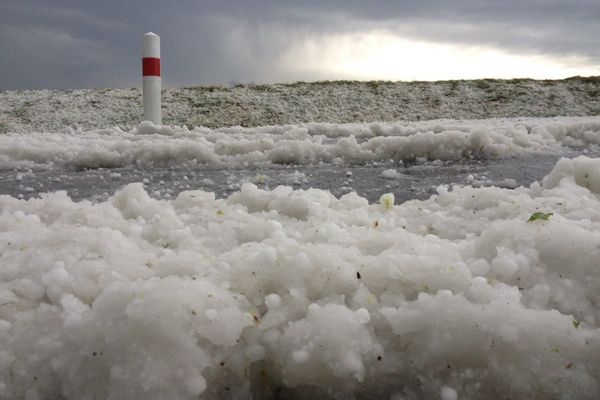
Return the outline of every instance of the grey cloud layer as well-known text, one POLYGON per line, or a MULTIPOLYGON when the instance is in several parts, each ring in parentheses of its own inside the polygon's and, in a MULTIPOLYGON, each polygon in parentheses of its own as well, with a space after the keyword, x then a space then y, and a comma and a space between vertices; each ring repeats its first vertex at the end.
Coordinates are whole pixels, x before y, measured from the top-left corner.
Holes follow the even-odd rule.
POLYGON ((141 34, 152 29, 161 35, 163 47, 163 67, 166 83, 173 85, 190 85, 206 83, 228 83, 235 80, 266 82, 329 78, 317 74, 301 76, 287 70, 278 63, 279 58, 293 45, 305 39, 321 37, 328 34, 385 29, 408 37, 441 42, 488 45, 513 52, 582 57, 600 65, 600 49, 595 38, 600 37, 600 2, 584 0, 571 1, 511 0, 507 1, 441 0, 415 1, 290 1, 180 1, 168 4, 163 1, 106 1, 90 2, 23 0, 4 3, 0 9, 0 89, 35 88, 65 88, 111 86, 135 86, 139 84, 139 53, 141 34))

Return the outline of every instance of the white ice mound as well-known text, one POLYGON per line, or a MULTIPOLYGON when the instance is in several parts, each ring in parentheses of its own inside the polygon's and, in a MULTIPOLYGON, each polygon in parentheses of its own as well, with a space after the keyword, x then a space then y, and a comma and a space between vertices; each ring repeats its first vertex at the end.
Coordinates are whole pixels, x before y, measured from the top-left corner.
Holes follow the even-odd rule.
POLYGON ((544 178, 543 182, 545 188, 552 188, 557 186, 562 179, 567 179, 574 180, 578 185, 588 189, 592 192, 596 193, 600 193, 600 159, 593 159, 581 156, 574 159, 568 159, 564 158, 559 161, 549 175, 544 178))
MULTIPOLYGON (((138 127, 134 129, 134 133, 140 135, 152 135, 154 134, 171 135, 174 133, 174 129, 168 126, 160 125, 156 125, 150 121, 143 121, 139 123, 138 127)), ((184 129, 186 128, 181 128, 184 129)))
POLYGON ((61 191, 25 201, 0 195, 0 399, 34 398, 109 399, 285 398, 552 398, 593 399, 600 391, 600 200, 598 185, 599 159, 580 158, 560 161, 542 185, 514 189, 459 187, 452 190, 442 186, 432 199, 382 207, 352 193, 337 199, 325 190, 294 190, 283 186, 268 192, 248 183, 227 199, 217 200, 212 192, 185 191, 172 201, 151 199, 140 184, 128 185, 104 203, 74 202, 61 191))
MULTIPOLYGON (((258 165, 265 164, 364 163, 393 160, 412 162, 418 159, 439 160, 466 160, 474 158, 493 158, 544 152, 564 152, 565 148, 600 145, 600 117, 544 119, 532 118, 473 121, 442 121, 356 124, 316 124, 276 126, 255 128, 225 128, 217 129, 156 126, 146 120, 128 133, 116 128, 83 132, 16 134, 0 134, 0 168, 43 166, 63 166, 81 168, 114 167, 131 165, 176 164, 258 165)), ((398 177, 390 172, 390 178, 398 177)))

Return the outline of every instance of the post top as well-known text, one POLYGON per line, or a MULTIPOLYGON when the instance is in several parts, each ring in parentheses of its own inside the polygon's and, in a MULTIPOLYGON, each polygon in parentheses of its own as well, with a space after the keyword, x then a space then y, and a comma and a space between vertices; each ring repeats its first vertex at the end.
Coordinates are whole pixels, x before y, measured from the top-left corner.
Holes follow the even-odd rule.
POLYGON ((152 32, 147 32, 143 37, 143 45, 142 58, 160 58, 160 37, 152 32))

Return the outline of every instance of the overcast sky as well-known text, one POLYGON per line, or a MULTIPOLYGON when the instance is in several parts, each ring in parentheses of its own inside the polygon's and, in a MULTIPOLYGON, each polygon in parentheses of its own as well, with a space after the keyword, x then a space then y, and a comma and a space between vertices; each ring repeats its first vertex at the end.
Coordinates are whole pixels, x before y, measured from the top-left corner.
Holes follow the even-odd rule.
POLYGON ((314 0, 208 1, 120 0, 88 1, 66 0, 3 0, 0 5, 0 89, 119 87, 140 87, 142 35, 151 30, 161 36, 163 85, 168 86, 189 86, 214 84, 286 82, 331 79, 419 80, 528 77, 541 78, 562 78, 574 75, 600 75, 600 0, 424 0, 418 1, 314 0))

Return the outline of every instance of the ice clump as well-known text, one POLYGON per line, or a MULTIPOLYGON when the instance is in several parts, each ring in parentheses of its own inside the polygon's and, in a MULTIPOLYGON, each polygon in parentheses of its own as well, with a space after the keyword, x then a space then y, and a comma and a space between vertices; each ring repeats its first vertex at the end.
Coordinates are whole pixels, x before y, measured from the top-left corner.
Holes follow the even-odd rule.
POLYGON ((395 201, 395 197, 393 193, 384 193, 380 198, 380 204, 384 210, 388 210, 392 208, 394 205, 395 201))
POLYGON ((383 178, 390 179, 395 179, 401 176, 401 175, 397 170, 393 169, 386 169, 381 174, 383 178))
POLYGON ((595 398, 600 391, 600 268, 600 159, 561 159, 542 183, 510 190, 496 187, 441 187, 431 199, 394 205, 392 200, 373 205, 353 193, 338 199, 327 191, 281 187, 266 191, 248 182, 226 199, 216 199, 214 192, 184 191, 173 200, 151 199, 141 183, 128 185, 105 202, 74 202, 62 191, 25 201, 0 195, 0 398, 145 398, 149 399, 242 398, 441 398, 595 398), (528 222, 531 214, 541 211, 554 214, 546 220, 528 222))

